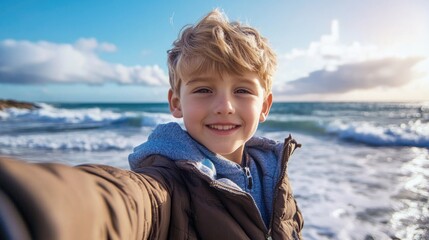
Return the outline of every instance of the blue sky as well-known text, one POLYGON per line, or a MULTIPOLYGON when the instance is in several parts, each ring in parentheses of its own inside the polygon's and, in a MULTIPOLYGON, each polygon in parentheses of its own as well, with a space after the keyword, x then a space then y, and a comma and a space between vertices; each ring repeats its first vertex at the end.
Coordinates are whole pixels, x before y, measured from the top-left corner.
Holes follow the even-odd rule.
POLYGON ((277 54, 279 63, 274 85, 274 98, 278 101, 429 101, 429 5, 429 1, 421 0, 372 0, 350 1, 339 0, 321 1, 246 1, 242 0, 232 1, 209 0, 203 1, 122 1, 115 0, 93 1, 79 1, 41 0, 37 1, 1 0, 0 5, 0 98, 30 101, 67 102, 165 102, 168 88, 166 53, 184 25, 194 23, 213 8, 221 8, 231 20, 237 20, 257 28, 270 42, 277 54))

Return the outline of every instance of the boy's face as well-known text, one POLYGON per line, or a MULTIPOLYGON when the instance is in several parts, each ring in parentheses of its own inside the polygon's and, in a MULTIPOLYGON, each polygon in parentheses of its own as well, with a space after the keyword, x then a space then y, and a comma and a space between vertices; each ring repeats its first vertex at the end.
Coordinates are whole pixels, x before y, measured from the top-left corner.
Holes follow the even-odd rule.
POLYGON ((193 138, 213 152, 237 163, 241 163, 243 153, 244 145, 254 134, 259 123, 265 121, 272 104, 272 95, 265 96, 264 92, 257 74, 250 72, 241 75, 223 74, 207 74, 188 76, 183 76, 180 88, 180 97, 170 89, 169 96, 170 109, 174 117, 183 119, 186 128, 188 132, 193 138))

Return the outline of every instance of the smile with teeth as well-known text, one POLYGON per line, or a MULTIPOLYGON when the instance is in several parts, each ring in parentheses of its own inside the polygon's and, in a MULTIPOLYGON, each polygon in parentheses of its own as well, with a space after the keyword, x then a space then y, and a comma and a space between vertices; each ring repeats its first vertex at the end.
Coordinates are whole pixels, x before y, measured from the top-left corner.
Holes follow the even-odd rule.
POLYGON ((224 125, 214 124, 212 125, 207 125, 209 128, 222 131, 226 131, 234 129, 239 127, 239 125, 224 125))

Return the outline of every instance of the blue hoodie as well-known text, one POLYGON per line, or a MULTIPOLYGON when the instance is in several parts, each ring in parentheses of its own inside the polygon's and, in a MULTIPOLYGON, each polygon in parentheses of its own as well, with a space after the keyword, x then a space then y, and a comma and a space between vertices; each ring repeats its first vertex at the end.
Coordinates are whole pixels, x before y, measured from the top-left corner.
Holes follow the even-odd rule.
POLYGON ((129 162, 131 169, 135 169, 139 164, 139 162, 151 155, 162 155, 174 161, 184 160, 195 161, 200 171, 214 180, 221 182, 239 190, 246 192, 251 195, 260 212, 262 218, 267 226, 272 214, 273 197, 274 189, 280 175, 281 158, 283 149, 283 143, 276 142, 265 138, 253 137, 246 143, 243 156, 244 167, 223 157, 220 155, 212 152, 195 140, 176 123, 160 124, 155 129, 146 142, 136 147, 133 152, 129 156, 129 162))

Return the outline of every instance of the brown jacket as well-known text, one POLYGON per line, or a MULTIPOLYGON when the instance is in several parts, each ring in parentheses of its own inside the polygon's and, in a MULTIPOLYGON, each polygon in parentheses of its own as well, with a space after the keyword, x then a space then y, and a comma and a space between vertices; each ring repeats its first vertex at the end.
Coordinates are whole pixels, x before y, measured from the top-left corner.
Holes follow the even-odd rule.
POLYGON ((285 140, 285 148, 282 166, 282 176, 276 187, 273 216, 270 225, 267 229, 250 195, 214 181, 200 172, 191 161, 171 161, 159 155, 154 155, 146 159, 136 171, 130 171, 102 165, 86 165, 71 167, 59 164, 31 164, 0 157, 0 239, 7 239, 177 239, 301 239, 301 230, 303 226, 303 219, 294 199, 286 172, 288 159, 297 145, 293 139, 289 138, 285 140))

